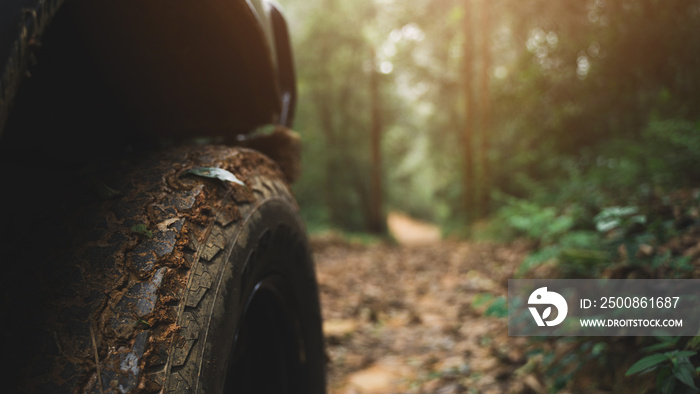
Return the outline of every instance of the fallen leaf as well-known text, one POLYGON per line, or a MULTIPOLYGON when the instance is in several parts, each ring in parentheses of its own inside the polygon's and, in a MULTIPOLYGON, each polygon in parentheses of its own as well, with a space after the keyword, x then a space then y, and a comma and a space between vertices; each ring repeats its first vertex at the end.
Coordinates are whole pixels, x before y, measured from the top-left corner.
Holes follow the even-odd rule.
POLYGON ((159 231, 163 232, 168 231, 168 227, 179 220, 179 218, 171 218, 163 221, 157 224, 157 227, 159 231))
POLYGON ((211 178, 215 178, 223 181, 227 181, 239 184, 243 186, 247 186, 233 174, 225 169, 212 167, 197 167, 188 170, 184 173, 205 177, 211 178))
POLYGON ((132 232, 140 234, 145 236, 149 238, 153 238, 153 233, 149 230, 145 224, 135 224, 137 225, 133 225, 130 229, 132 232))
POLYGON ((340 337, 350 333, 354 332, 356 328, 356 324, 354 320, 346 319, 340 319, 338 320, 330 320, 324 321, 323 325, 323 329, 324 335, 328 337, 333 336, 340 337))

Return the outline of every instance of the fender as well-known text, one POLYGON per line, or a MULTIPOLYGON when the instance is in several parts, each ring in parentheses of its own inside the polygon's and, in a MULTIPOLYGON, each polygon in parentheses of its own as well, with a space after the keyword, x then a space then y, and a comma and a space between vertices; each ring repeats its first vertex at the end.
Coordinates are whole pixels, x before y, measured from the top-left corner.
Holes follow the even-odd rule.
POLYGON ((4 0, 0 6, 0 127, 1 134, 13 100, 27 71, 34 48, 57 11, 69 12, 82 33, 85 47, 95 60, 114 93, 121 101, 136 125, 146 132, 170 138, 245 134, 262 125, 277 124, 289 127, 292 121, 296 93, 292 56, 285 22, 279 10, 265 0, 151 0, 147 1, 125 0, 4 0))
POLYGON ((33 0, 5 0, 0 3, 0 137, 4 128, 12 101, 27 70, 28 63, 36 43, 63 2, 62 0, 53 1, 33 0))

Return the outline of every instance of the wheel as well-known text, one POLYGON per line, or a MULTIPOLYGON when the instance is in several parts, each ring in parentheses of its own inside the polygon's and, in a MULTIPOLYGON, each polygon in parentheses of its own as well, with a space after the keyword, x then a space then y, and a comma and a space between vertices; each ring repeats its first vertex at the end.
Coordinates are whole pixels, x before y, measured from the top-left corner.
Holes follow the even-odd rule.
POLYGON ((61 241, 46 249, 54 261, 45 270, 47 306, 41 314, 42 322, 27 340, 37 345, 26 356, 21 391, 87 392, 278 393, 325 393, 325 360, 318 293, 314 267, 296 203, 276 166, 263 155, 245 149, 214 147, 182 149, 150 157, 136 166, 128 164, 114 175, 94 174, 88 178, 99 200, 74 204, 82 214, 55 221, 65 234, 73 234, 65 228, 76 228, 78 242, 61 241), (245 186, 187 173, 193 167, 216 167, 228 170, 244 182, 245 186), (69 252, 58 251, 69 243, 69 252))

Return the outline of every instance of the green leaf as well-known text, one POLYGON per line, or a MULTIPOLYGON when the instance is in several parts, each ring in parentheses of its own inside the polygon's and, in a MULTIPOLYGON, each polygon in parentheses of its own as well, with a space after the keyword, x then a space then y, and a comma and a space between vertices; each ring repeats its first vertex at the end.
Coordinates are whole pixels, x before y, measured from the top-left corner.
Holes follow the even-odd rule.
POLYGON ((694 356, 694 355, 698 353, 694 351, 685 350, 683 351, 679 351, 672 355, 678 358, 686 358, 694 356))
POLYGON ((520 277, 535 267, 558 257, 561 252, 561 248, 558 246, 550 246, 538 250, 530 255, 521 263, 516 272, 516 276, 520 277))
POLYGON ((606 232, 619 227, 622 225, 623 219, 627 218, 634 215, 630 221, 644 223, 646 218, 642 215, 635 215, 638 211, 638 208, 633 206, 622 207, 616 206, 605 208, 593 218, 596 225, 596 229, 600 232, 606 232))
POLYGON ((492 316, 502 318, 508 316, 508 307, 506 301, 504 297, 499 297, 494 300, 494 302, 485 310, 484 315, 487 316, 492 316))
POLYGON ((661 342, 656 344, 644 347, 639 351, 645 352, 649 352, 668 349, 674 347, 680 338, 681 337, 660 337, 658 338, 661 342))
POLYGON ((489 302, 493 299, 493 295, 492 295, 488 293, 479 293, 474 296, 472 300, 472 307, 477 308, 489 302))
POLYGON ((657 390, 663 394, 671 394, 675 393, 676 383, 678 381, 671 373, 669 369, 664 369, 664 374, 658 375, 662 378, 657 378, 657 390))
POLYGON ((151 324, 146 321, 142 319, 138 319, 136 323, 136 326, 140 326, 139 325, 144 328, 151 328, 151 324))
POLYGON ((132 232, 140 234, 149 237, 147 238, 151 238, 153 237, 153 233, 149 230, 145 224, 135 224, 137 225, 133 225, 130 229, 132 232))
POLYGON ((247 186, 241 181, 235 175, 228 171, 224 169, 212 167, 197 167, 188 170, 184 173, 205 177, 211 178, 215 178, 223 181, 227 181, 239 184, 243 186, 247 186))
POLYGON ((607 348, 607 343, 603 342, 599 342, 595 344, 591 350, 591 354, 596 357, 600 356, 607 348))
POLYGON ((672 392, 673 387, 675 384, 676 379, 672 375, 670 368, 663 368, 657 373, 656 380, 657 392, 667 393, 672 392))
POLYGON ((669 359, 667 355, 659 353, 647 356, 639 360, 630 367, 624 375, 627 376, 646 370, 655 366, 669 359))
POLYGON ((680 381, 686 385, 696 390, 698 390, 694 383, 694 376, 695 372, 693 367, 691 363, 686 359, 679 362, 677 367, 673 369, 673 375, 680 381))

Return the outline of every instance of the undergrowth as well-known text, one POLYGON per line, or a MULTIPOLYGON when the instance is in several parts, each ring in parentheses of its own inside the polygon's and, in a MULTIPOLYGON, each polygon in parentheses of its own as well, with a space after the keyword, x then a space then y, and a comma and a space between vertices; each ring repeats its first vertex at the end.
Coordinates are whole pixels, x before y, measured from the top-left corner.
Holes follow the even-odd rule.
MULTIPOLYGON (((530 194, 538 198, 522 199, 497 193, 492 197, 501 205, 485 231, 501 239, 527 238, 535 245, 534 251, 523 261, 515 274, 515 278, 584 279, 687 279, 700 277, 700 192, 697 181, 700 164, 700 135, 697 125, 679 121, 651 122, 643 134, 646 139, 639 143, 616 141, 588 156, 561 160, 566 177, 547 184, 533 184, 537 189, 530 194)), ((698 392, 700 336, 692 337, 553 337, 532 339, 526 367, 537 371, 551 392, 582 386, 619 392, 652 391, 667 393, 698 392)))

